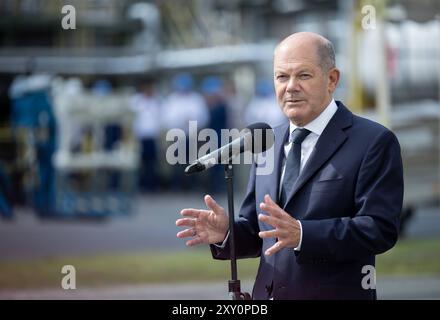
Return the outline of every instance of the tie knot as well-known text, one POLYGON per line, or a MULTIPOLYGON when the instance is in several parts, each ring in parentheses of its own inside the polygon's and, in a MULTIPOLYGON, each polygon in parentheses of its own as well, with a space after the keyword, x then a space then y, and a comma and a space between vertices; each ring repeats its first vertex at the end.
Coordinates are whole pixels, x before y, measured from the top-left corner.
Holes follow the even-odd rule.
POLYGON ((292 132, 290 137, 290 141, 296 144, 301 144, 308 135, 309 134, 312 132, 308 130, 303 128, 297 128, 292 132))

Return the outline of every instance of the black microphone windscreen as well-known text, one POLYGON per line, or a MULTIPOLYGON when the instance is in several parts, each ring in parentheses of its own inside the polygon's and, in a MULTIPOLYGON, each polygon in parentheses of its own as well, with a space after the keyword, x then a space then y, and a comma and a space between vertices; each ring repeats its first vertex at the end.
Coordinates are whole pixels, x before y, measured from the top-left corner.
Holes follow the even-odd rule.
POLYGON ((274 134, 272 128, 266 123, 262 122, 258 122, 245 127, 250 130, 252 135, 252 153, 258 153, 263 152, 271 148, 274 142, 274 134))

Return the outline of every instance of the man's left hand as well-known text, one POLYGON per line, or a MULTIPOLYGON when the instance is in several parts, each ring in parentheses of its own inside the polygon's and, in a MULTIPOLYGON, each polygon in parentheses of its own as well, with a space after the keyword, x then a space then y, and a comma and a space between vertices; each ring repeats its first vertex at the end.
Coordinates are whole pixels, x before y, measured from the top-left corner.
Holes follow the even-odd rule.
POLYGON ((260 203, 260 209, 269 214, 267 215, 259 214, 258 218, 261 221, 271 225, 276 229, 272 230, 259 232, 259 236, 262 238, 277 238, 278 240, 274 245, 265 251, 265 255, 269 256, 286 247, 295 248, 299 245, 301 228, 298 221, 286 212, 271 199, 269 195, 265 195, 264 202, 260 203))

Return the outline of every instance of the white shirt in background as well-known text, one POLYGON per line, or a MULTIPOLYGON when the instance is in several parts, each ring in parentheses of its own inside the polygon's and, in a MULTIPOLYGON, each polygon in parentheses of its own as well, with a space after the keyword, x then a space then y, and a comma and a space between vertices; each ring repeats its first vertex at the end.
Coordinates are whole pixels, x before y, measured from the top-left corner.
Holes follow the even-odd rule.
POLYGON ((131 108, 136 114, 133 127, 135 135, 139 138, 143 139, 150 138, 155 138, 159 136, 161 129, 161 115, 160 104, 157 98, 153 96, 147 96, 143 94, 136 94, 131 101, 131 108))
POLYGON ((165 100, 163 104, 162 119, 166 129, 174 129, 176 128, 181 129, 186 133, 188 133, 189 127, 189 121, 197 121, 197 128, 200 129, 204 128, 208 124, 209 118, 209 111, 204 99, 201 95, 196 92, 183 93, 175 92, 169 95, 165 100))

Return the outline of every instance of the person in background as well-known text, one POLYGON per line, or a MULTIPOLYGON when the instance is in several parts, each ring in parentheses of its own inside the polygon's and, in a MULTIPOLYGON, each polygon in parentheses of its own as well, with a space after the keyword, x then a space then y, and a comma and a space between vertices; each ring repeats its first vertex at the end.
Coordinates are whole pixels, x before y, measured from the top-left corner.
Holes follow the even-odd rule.
POLYGON ((136 114, 133 127, 135 136, 139 139, 141 152, 139 185, 141 192, 156 192, 160 184, 158 177, 158 151, 157 143, 161 130, 160 100, 155 96, 154 89, 154 81, 151 79, 144 79, 139 86, 139 90, 133 97, 131 101, 131 108, 136 114))
MULTIPOLYGON (((208 76, 202 81, 201 90, 205 97, 206 102, 209 109, 210 119, 208 126, 208 128, 215 130, 217 135, 218 147, 220 147, 222 140, 221 130, 230 128, 227 122, 228 116, 227 112, 229 108, 223 94, 223 83, 221 78, 216 76, 208 76)), ((222 183, 224 175, 224 170, 223 166, 216 166, 209 170, 209 189, 211 193, 221 192, 225 192, 225 184, 222 183)))
POLYGON ((186 151, 185 164, 177 165, 173 165, 171 170, 172 174, 171 188, 175 191, 187 190, 190 186, 190 182, 193 187, 198 184, 194 182, 199 178, 189 178, 184 175, 184 167, 191 162, 196 160, 197 154, 193 159, 189 153, 189 121, 196 121, 198 132, 209 124, 209 111, 205 101, 202 95, 194 90, 194 81, 192 76, 187 73, 179 73, 173 79, 172 84, 173 90, 164 100, 162 111, 162 117, 165 130, 176 129, 181 129, 185 134, 187 140, 180 141, 183 145, 178 149, 186 151))
POLYGON ((273 83, 265 79, 261 79, 257 81, 256 90, 256 95, 250 102, 245 110, 244 116, 246 125, 258 122, 265 122, 272 127, 279 125, 282 123, 287 121, 287 119, 277 104, 273 83))

